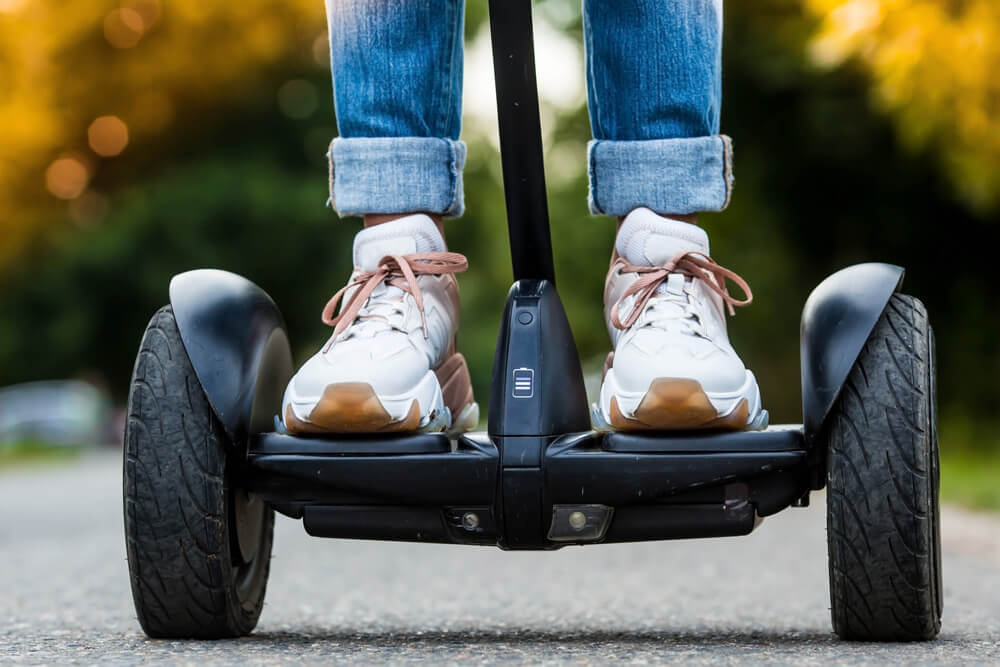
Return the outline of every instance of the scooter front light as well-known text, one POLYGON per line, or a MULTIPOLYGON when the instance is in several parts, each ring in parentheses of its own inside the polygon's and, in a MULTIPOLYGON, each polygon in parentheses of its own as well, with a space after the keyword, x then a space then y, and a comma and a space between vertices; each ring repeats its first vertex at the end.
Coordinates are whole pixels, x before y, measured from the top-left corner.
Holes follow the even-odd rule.
POLYGON ((465 529, 471 531, 475 530, 479 527, 480 521, 478 514, 474 512, 466 512, 462 517, 462 524, 465 529))
POLYGON ((557 542, 590 542, 602 539, 607 531, 613 512, 613 507, 597 504, 584 504, 582 505, 554 505, 548 539, 557 542))

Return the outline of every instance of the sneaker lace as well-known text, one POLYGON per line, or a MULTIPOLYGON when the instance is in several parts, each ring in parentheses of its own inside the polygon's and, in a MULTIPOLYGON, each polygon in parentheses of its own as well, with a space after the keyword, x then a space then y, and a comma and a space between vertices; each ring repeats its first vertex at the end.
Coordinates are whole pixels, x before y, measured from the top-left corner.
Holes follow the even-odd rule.
MULTIPOLYGON (((467 259, 462 254, 451 252, 432 252, 403 255, 389 255, 382 258, 375 270, 359 272, 351 282, 334 294, 323 309, 321 321, 334 328, 334 338, 341 334, 361 315, 366 305, 373 306, 369 315, 379 315, 379 307, 387 304, 377 303, 368 304, 376 289, 383 283, 412 295, 420 314, 424 339, 429 336, 423 304, 422 294, 416 276, 453 274, 465 271, 468 267, 467 259), (335 316, 337 305, 344 300, 340 313, 335 316), (345 300, 346 293, 354 287, 358 288, 345 300)), ((390 306, 394 310, 398 309, 398 300, 390 306)))
POLYGON ((628 329, 637 321, 659 288, 671 274, 679 274, 696 279, 703 279, 704 284, 718 295, 726 305, 730 315, 734 314, 734 306, 745 306, 751 304, 753 297, 750 288, 746 281, 733 271, 722 266, 704 254, 689 249, 677 254, 662 266, 651 266, 635 265, 622 258, 618 259, 622 272, 640 274, 639 278, 623 292, 619 299, 613 304, 610 314, 611 324, 621 330, 628 329), (619 318, 619 310, 626 299, 632 295, 636 295, 636 301, 624 320, 619 318), (728 293, 727 280, 734 282, 744 293, 745 299, 736 299, 728 293))

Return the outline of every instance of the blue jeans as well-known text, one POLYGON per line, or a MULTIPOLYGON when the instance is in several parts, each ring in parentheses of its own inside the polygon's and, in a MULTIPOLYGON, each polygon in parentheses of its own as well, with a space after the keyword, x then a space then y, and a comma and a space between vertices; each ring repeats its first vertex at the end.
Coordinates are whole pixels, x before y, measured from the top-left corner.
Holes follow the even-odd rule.
MULTIPOLYGON (((720 133, 722 0, 583 0, 588 102, 594 139, 588 145, 590 204, 592 213, 621 216, 642 205, 658 212, 681 214, 726 208, 732 187, 731 141, 720 133)), ((462 177, 466 148, 460 137, 464 0, 327 0, 335 102, 339 134, 330 149, 332 202, 341 215, 424 211, 452 217, 464 210, 462 177)))

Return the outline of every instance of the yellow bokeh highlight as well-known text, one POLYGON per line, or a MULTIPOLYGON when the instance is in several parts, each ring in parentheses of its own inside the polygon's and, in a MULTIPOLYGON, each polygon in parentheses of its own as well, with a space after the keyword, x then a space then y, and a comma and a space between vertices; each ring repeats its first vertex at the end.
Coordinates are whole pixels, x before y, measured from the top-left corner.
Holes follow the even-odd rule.
POLYGON ((914 149, 932 149, 939 153, 956 190, 971 205, 984 211, 1000 204, 1000 125, 996 120, 1000 115, 1000 4, 995 0, 805 0, 808 7, 822 19, 820 30, 811 43, 810 53, 814 62, 823 67, 835 66, 851 58, 860 61, 872 74, 874 103, 893 116, 902 139, 914 149))
POLYGON ((313 40, 312 49, 312 55, 315 62, 320 65, 326 67, 330 67, 330 45, 327 33, 324 31, 313 40))
POLYGON ((94 120, 88 129, 88 143, 94 152, 103 157, 111 157, 119 155, 127 146, 129 139, 128 127, 121 119, 115 116, 103 116, 94 120))
POLYGON ((62 157, 52 162, 45 173, 45 179, 48 190, 55 196, 61 199, 70 200, 79 197, 85 190, 89 181, 89 173, 87 167, 78 159, 74 157, 62 157))
POLYGON ((145 23, 140 13, 130 8, 120 8, 107 13, 104 23, 104 35, 108 42, 116 48, 124 49, 133 47, 140 41, 145 31, 145 23))
POLYGON ((17 11, 25 4, 26 0, 0 0, 0 13, 12 13, 17 11))
POLYGON ((158 21, 161 15, 161 8, 159 0, 130 0, 124 3, 123 7, 137 13, 141 18, 145 31, 151 27, 158 21))

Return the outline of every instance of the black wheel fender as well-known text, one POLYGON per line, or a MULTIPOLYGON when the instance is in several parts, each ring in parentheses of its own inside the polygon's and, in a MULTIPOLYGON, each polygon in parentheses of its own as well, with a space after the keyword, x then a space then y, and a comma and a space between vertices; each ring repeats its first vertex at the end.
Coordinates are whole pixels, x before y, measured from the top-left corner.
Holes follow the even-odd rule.
POLYGON ((813 444, 822 430, 823 425, 861 351, 893 294, 901 287, 904 271, 903 267, 882 263, 864 263, 845 268, 829 276, 812 291, 804 306, 801 323, 801 370, 804 431, 807 443, 813 444))
POLYGON ((284 321, 275 303, 259 286, 236 274, 216 269, 198 269, 175 275, 169 286, 170 301, 183 345, 206 397, 232 443, 243 448, 250 434, 271 429, 273 416, 279 413, 282 394, 292 374, 292 358, 284 321))

